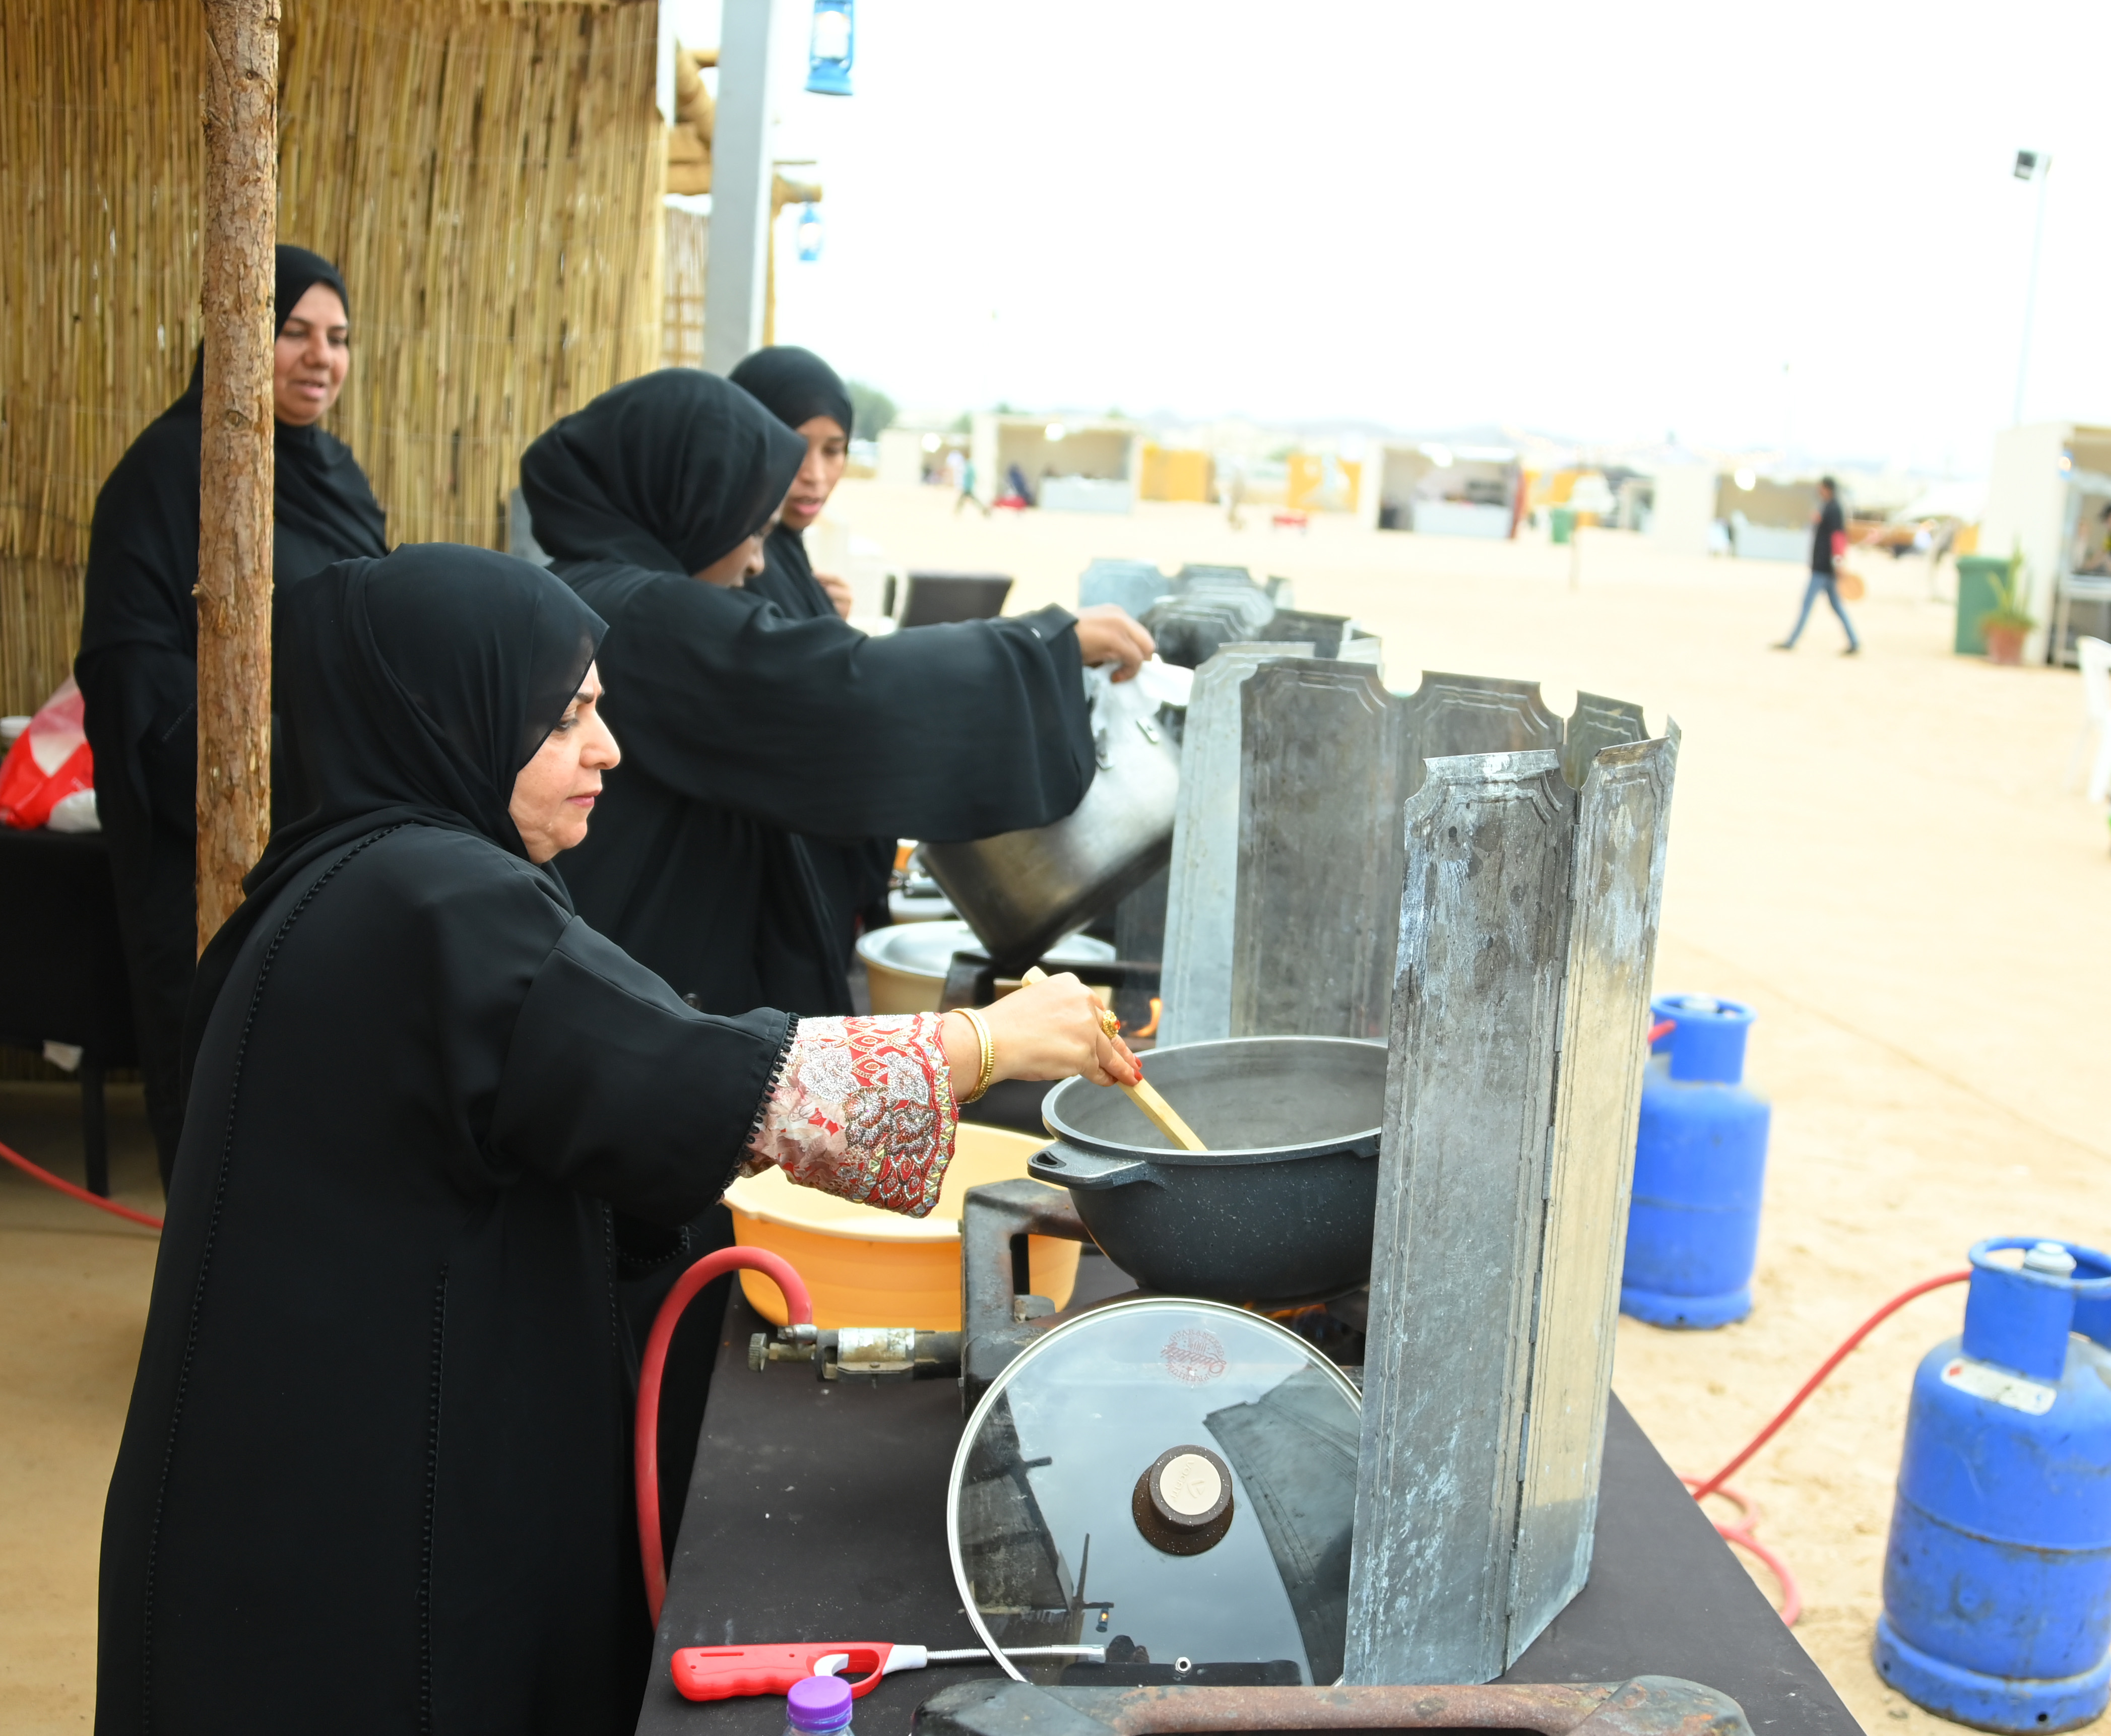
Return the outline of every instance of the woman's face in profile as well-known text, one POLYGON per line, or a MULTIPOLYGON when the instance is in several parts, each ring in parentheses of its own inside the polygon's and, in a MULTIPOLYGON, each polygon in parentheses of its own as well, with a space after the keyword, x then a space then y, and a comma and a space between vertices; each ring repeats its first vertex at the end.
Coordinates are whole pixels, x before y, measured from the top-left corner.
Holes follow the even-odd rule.
POLYGON ((724 556, 692 575, 697 580, 725 588, 742 588, 748 578, 759 575, 764 569, 763 536, 768 527, 762 532, 749 536, 724 556))
POLYGON ((274 352, 273 393, 275 418, 293 427, 316 423, 334 404, 345 381, 349 360, 347 313, 336 291, 324 283, 311 284, 291 309, 275 339, 274 352))
POLYGON ((620 763, 620 750, 597 707, 602 690, 595 666, 590 664, 576 695, 556 727, 517 775, 508 809, 530 861, 540 866, 584 840, 605 772, 620 763))

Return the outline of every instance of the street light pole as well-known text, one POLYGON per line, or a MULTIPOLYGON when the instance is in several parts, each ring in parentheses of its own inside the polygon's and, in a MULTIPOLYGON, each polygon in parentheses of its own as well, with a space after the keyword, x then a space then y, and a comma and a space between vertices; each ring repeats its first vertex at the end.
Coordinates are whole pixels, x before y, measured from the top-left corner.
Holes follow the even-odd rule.
POLYGON ((2036 298, 2045 213, 2046 193, 2052 159, 2049 153, 2018 150, 2013 172, 2017 179, 2037 183, 2037 199, 2012 420, 2012 425, 2022 425, 2032 339, 2036 298))

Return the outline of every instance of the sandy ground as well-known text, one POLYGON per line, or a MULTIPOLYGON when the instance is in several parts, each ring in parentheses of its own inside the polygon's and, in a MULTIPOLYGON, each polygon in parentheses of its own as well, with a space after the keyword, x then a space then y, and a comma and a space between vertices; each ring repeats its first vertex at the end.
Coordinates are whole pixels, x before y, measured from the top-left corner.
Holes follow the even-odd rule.
MULTIPOLYGON (((1619 533, 1587 533, 1575 587, 1568 550, 1369 533, 1323 520, 1309 531, 1230 530, 1207 508, 1146 506, 1131 516, 953 516, 942 491, 847 484, 839 515, 905 564, 1015 573, 1015 607, 1074 600, 1076 575, 1092 555, 1237 562, 1296 579, 1301 607, 1356 615, 1384 636, 1390 684, 1410 688, 1422 667, 1538 679, 1563 712, 1578 687, 1637 701, 1684 728, 1658 984, 1747 999, 1757 1008, 1750 1076, 1775 1102, 1771 1175, 1754 1316, 1726 1331, 1680 1335, 1622 1321, 1617 1385, 1676 1468, 1716 1469, 1874 1306, 1915 1279, 1960 1267, 1965 1247, 1983 1234, 2046 1233, 2104 1246, 2111 1148, 2101 998, 2111 982, 2111 868, 2104 820, 2067 781, 2081 702, 2072 674, 1997 670, 1949 655, 1950 620, 1917 561, 1865 562, 1873 594, 1855 611, 1868 652, 1846 660, 1829 615, 1815 620, 1795 655, 1768 652, 1791 620, 1802 575, 1789 566, 1670 557, 1619 533)), ((52 1198, 0 1173, 0 1305, 14 1324, 0 1354, 0 1729, 79 1729, 91 1705, 96 1531, 151 1275, 151 1240, 52 1198)), ((1961 1288, 1919 1300, 1886 1325, 1737 1481, 1765 1509, 1761 1533, 1798 1575, 1807 1609, 1796 1633, 1867 1725, 1949 1729, 1886 1690, 1867 1661, 1910 1371, 1922 1352, 1959 1325, 1961 1288)), ((78 1173, 79 1157, 62 1088, 0 1088, 0 1136, 78 1173)), ((138 1120, 120 1116, 120 1188, 152 1197, 138 1120)))

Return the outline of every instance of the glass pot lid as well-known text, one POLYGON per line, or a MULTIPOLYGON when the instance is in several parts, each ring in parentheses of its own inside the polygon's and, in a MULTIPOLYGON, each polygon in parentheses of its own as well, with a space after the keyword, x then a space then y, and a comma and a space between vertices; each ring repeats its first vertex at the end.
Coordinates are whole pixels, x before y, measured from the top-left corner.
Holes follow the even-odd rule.
POLYGON ((1184 1298, 1146 1298, 1099 1307, 1047 1332, 1001 1372, 975 1409, 956 1455, 948 1493, 949 1547, 964 1609, 1001 1666, 1015 1678, 1043 1682, 1332 1685, 1342 1675, 1360 1415, 1359 1394, 1343 1375, 1305 1340, 1269 1320, 1232 1307, 1184 1298), (1007 1647, 1105 1645, 1105 1666, 1006 1656, 1007 1647))

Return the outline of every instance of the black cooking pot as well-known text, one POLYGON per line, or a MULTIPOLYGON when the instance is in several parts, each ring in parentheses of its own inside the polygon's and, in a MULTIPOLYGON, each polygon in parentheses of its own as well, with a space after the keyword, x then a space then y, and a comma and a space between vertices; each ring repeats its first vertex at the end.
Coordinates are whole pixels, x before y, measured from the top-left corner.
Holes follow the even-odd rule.
POLYGON ((1123 1093, 1074 1078, 1053 1088, 1043 1102, 1043 1122, 1055 1142, 1029 1161, 1033 1178, 1068 1188, 1078 1215, 1101 1249, 1145 1288, 1236 1302, 1282 1303, 1335 1296, 1369 1279, 1387 1053, 1384 1045, 1346 1038, 1289 1036, 1230 1039, 1154 1050, 1145 1057, 1146 1075, 1210 1148, 1201 1153, 1176 1150, 1123 1093))

